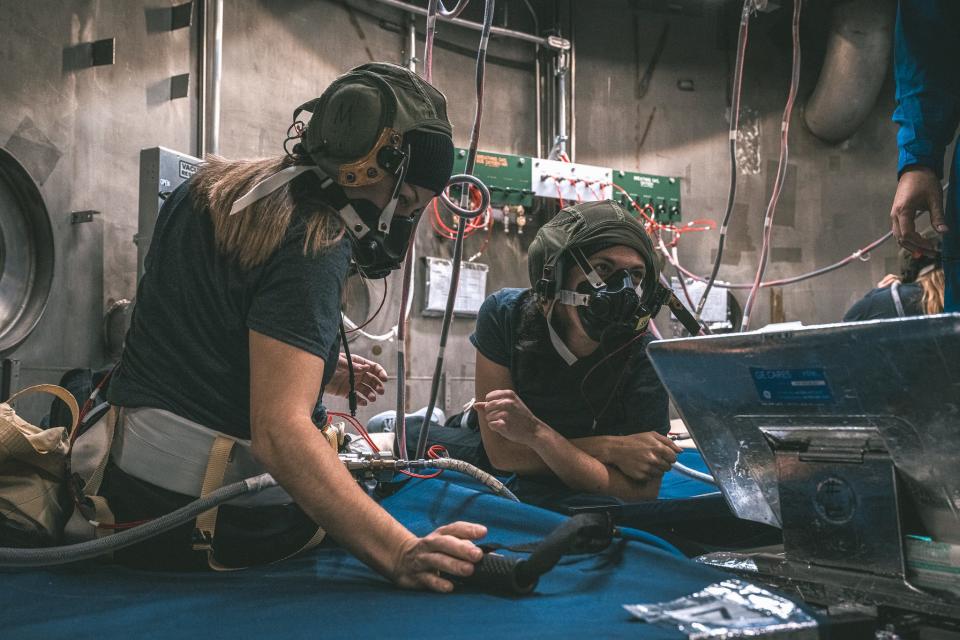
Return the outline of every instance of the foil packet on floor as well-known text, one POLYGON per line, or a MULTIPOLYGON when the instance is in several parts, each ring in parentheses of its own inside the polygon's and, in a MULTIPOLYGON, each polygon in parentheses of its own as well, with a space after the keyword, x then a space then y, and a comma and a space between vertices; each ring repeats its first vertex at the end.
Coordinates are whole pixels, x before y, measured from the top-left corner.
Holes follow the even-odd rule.
POLYGON ((657 626, 679 630, 691 640, 725 638, 786 638, 799 640, 814 639, 818 637, 816 620, 790 600, 741 579, 729 579, 711 585, 696 593, 664 603, 623 605, 635 617, 657 626))

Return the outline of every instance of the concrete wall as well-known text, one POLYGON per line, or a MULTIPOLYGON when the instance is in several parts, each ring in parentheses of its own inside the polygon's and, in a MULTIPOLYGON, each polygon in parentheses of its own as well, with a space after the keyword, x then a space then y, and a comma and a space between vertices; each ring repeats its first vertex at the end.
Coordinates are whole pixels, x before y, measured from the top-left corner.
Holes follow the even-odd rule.
MULTIPOLYGON (((110 300, 134 295, 138 157, 140 148, 159 145, 195 154, 196 86, 191 82, 189 98, 169 100, 163 94, 171 76, 195 71, 195 28, 163 32, 154 23, 170 1, 0 1, 0 50, 5 70, 0 83, 0 142, 10 147, 17 135, 41 142, 37 154, 22 161, 32 168, 60 230, 61 254, 56 293, 37 333, 17 354, 36 368, 34 378, 56 379, 58 367, 101 364, 103 354, 97 321, 110 300), (76 45, 109 36, 117 39, 116 65, 75 70, 71 61, 76 45), (80 230, 62 222, 69 210, 99 209, 102 219, 80 230), (71 323, 66 308, 83 308, 83 321, 71 323)), ((659 12, 660 2, 574 2, 576 22, 576 161, 683 177, 684 217, 720 218, 726 196, 726 88, 735 24, 729 22, 731 3, 676 2, 679 12, 659 12), (646 95, 638 100, 635 86, 666 22, 671 30, 646 95), (678 90, 680 79, 692 81, 694 91, 678 90)), ((368 0, 333 2, 322 0, 225 1, 221 153, 229 158, 278 154, 293 108, 318 94, 339 72, 369 60, 403 61, 402 15, 368 0)), ((809 135, 796 112, 791 133, 791 172, 781 205, 768 277, 788 276, 837 260, 882 234, 895 184, 895 128, 889 120, 893 89, 888 84, 865 126, 848 142, 829 147, 809 135)), ((738 204, 721 278, 749 280, 759 247, 760 226, 778 151, 778 127, 789 74, 788 10, 762 16, 752 29, 743 101, 760 119, 759 173, 740 176, 738 204)), ((490 55, 507 60, 488 67, 481 149, 533 155, 535 144, 531 45, 493 40, 490 55)), ((891 268, 883 259, 895 253, 891 246, 867 263, 784 291, 786 317, 810 323, 838 320, 843 310, 891 268)), ((448 46, 436 50, 435 81, 448 97, 458 145, 466 146, 474 110, 473 58, 448 46)), ((533 233, 503 235, 499 228, 482 261, 492 265, 487 289, 526 285, 525 248, 533 233)), ((419 317, 422 301, 418 295, 412 317, 410 407, 426 403, 439 319, 419 317)), ((457 319, 448 350, 448 410, 472 396, 473 349, 467 340, 473 322, 457 319)), ((811 2, 806 21, 802 102, 816 78, 828 14, 825 2, 811 2)), ((694 271, 708 272, 716 234, 686 236, 680 248, 681 259, 694 271)), ((395 345, 358 338, 352 346, 395 372, 395 345)), ((384 333, 396 322, 400 278, 392 277, 385 310, 367 330, 384 333)), ((370 301, 357 283, 347 311, 357 321, 379 302, 380 284, 371 285, 370 301)), ((435 238, 425 223, 416 244, 419 255, 448 256, 453 243, 435 238)), ((439 37, 469 51, 477 45, 478 33, 443 25, 439 37)), ((530 30, 520 2, 499 3, 498 22, 506 15, 514 28, 530 30)), ((769 314, 766 295, 758 303, 755 326, 765 323, 769 314)), ((365 410, 365 415, 392 406, 392 388, 382 406, 365 410)), ((548 26, 550 3, 542 2, 541 25, 548 26)), ((480 244, 476 238, 468 240, 467 256, 480 244)))
MULTIPOLYGON (((587 7, 577 2, 577 161, 683 177, 683 217, 722 219, 728 189, 728 81, 733 63, 739 3, 677 3, 679 13, 636 8, 660 4, 612 0, 587 7), (670 29, 646 96, 636 99, 637 80, 644 73, 664 27, 670 29), (680 80, 691 81, 694 91, 679 90, 680 80)), ((894 106, 892 76, 862 128, 844 144, 828 145, 814 137, 801 122, 802 105, 817 80, 830 20, 829 2, 806 2, 802 18, 802 83, 791 123, 788 177, 775 218, 772 255, 765 279, 797 275, 837 261, 889 230, 888 213, 896 185, 896 128, 889 118, 894 106)), ((759 114, 759 173, 739 176, 735 211, 720 273, 721 280, 752 283, 758 259, 762 225, 779 153, 779 129, 790 77, 790 2, 785 9, 759 16, 751 23, 741 107, 759 114)), ((852 265, 839 272, 783 289, 786 318, 810 324, 838 321, 846 309, 889 270, 896 250, 892 241, 876 252, 869 263, 852 265)), ((712 268, 718 232, 686 235, 678 249, 682 264, 705 275, 712 268)), ((764 293, 754 309, 753 329, 770 322, 769 294, 764 293)), ((743 303, 747 292, 737 293, 743 303)))

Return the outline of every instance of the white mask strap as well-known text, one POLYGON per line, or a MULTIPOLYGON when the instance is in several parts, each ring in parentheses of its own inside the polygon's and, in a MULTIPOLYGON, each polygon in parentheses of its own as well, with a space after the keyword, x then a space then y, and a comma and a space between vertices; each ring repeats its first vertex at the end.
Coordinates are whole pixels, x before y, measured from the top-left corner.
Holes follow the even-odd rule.
POLYGON ((570 306, 589 306, 590 300, 590 295, 576 292, 574 291, 564 289, 559 291, 557 299, 558 303, 570 306))
POLYGON ((565 344, 552 326, 552 317, 555 306, 555 302, 551 302, 546 315, 546 318, 550 340, 554 348, 569 367, 576 363, 578 359, 565 344))
POLYGON ((232 206, 229 215, 233 215, 245 209, 254 203, 267 196, 305 172, 316 171, 324 181, 323 185, 324 189, 331 179, 325 176, 313 166, 295 165, 281 170, 262 180, 255 185, 246 193, 235 201, 232 206))

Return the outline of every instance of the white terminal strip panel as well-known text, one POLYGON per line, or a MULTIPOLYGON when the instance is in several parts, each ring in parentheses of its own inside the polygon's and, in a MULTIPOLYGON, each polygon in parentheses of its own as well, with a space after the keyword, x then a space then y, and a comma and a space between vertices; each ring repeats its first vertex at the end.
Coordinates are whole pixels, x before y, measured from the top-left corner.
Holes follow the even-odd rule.
POLYGON ((567 202, 573 203, 611 199, 613 194, 612 179, 612 168, 550 160, 534 159, 531 164, 532 180, 532 188, 536 196, 557 199, 558 197, 567 202))

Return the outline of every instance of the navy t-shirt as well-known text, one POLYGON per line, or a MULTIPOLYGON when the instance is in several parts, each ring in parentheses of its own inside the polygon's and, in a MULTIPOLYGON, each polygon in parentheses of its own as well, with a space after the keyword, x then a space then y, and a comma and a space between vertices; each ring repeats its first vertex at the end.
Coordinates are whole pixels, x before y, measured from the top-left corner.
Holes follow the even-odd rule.
POLYGON ((262 264, 247 271, 215 248, 212 220, 207 212, 194 210, 188 182, 177 189, 163 205, 156 223, 120 365, 111 382, 108 398, 112 404, 127 407, 151 407, 167 410, 208 427, 241 438, 250 438, 248 330, 253 330, 325 359, 324 386, 334 373, 339 351, 340 303, 351 252, 346 239, 314 255, 304 254, 304 221, 295 217, 279 249, 262 264))
POLYGON ((469 338, 480 354, 493 362, 509 369, 516 394, 536 416, 565 437, 574 438, 596 435, 627 435, 640 432, 655 431, 665 434, 669 431, 668 397, 646 354, 646 346, 653 338, 647 335, 593 369, 611 350, 602 346, 589 356, 569 366, 548 343, 534 353, 521 351, 521 325, 524 304, 533 295, 530 289, 505 288, 489 296, 480 308, 475 331, 469 338))

